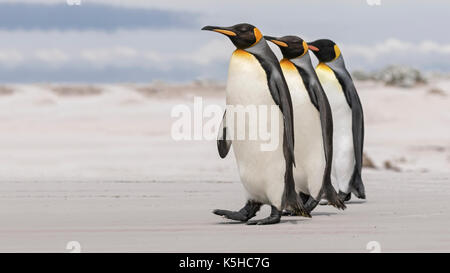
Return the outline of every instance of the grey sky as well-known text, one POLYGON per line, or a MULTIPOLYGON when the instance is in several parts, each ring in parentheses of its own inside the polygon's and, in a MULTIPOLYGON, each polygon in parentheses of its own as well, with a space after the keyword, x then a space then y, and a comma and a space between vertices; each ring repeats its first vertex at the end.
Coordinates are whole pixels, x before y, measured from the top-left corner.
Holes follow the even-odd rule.
POLYGON ((0 66, 1 82, 63 81, 68 82, 150 81, 160 79, 170 81, 187 81, 199 78, 225 80, 228 59, 233 49, 232 45, 224 36, 201 31, 201 27, 206 24, 227 25, 243 22, 248 22, 258 26, 265 34, 276 35, 296 34, 308 40, 327 37, 333 39, 340 45, 350 69, 374 70, 392 63, 408 64, 423 69, 450 72, 450 37, 445 29, 450 25, 450 5, 447 1, 381 0, 381 6, 369 6, 365 0, 329 1, 289 1, 271 1, 267 0, 249 1, 216 1, 154 0, 150 1, 84 0, 80 6, 67 6, 65 0, 44 0, 10 1, 0 0, 0 66))
POLYGON ((45 30, 89 30, 112 31, 120 28, 125 29, 148 28, 152 29, 169 28, 188 28, 198 25, 197 17, 194 13, 188 12, 161 10, 155 9, 131 8, 126 8, 115 6, 102 5, 94 3, 77 6, 71 6, 63 3, 48 5, 44 5, 37 3, 33 4, 19 3, 0 3, 0 18, 2 18, 0 27, 4 29, 15 30, 34 30, 38 29, 45 30))

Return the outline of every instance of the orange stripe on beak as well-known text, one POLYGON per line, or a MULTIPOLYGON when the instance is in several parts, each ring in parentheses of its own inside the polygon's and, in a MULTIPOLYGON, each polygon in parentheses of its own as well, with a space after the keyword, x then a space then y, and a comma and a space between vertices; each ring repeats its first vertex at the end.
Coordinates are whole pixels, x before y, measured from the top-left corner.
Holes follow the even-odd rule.
POLYGON ((272 40, 270 41, 282 47, 288 47, 288 45, 284 42, 276 40, 272 40))
POLYGON ((308 48, 313 51, 318 51, 320 50, 316 47, 311 45, 308 45, 308 48))
POLYGON ((224 34, 228 36, 237 36, 235 35, 237 34, 232 31, 220 29, 214 29, 213 31, 224 34))

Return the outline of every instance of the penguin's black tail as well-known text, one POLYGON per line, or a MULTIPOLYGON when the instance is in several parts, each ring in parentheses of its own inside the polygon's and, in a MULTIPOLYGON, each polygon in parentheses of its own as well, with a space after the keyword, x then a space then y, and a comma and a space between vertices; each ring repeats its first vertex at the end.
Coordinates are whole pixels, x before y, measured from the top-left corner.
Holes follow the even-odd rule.
POLYGON ((350 183, 350 190, 357 198, 362 199, 366 199, 365 188, 363 184, 363 183, 360 172, 355 168, 355 170, 352 176, 352 179, 350 183))

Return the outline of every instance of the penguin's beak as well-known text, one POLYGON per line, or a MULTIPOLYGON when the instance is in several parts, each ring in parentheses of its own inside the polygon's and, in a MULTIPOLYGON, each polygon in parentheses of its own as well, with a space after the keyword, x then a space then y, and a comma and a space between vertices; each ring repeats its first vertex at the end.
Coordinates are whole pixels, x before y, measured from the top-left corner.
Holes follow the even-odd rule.
POLYGON ((315 46, 309 43, 308 44, 308 48, 313 51, 318 52, 319 50, 320 49, 315 46))
POLYGON ((284 42, 279 40, 278 38, 270 36, 264 36, 264 37, 266 40, 271 42, 281 47, 288 47, 288 44, 284 42))
POLYGON ((206 26, 201 29, 204 30, 205 30, 217 32, 228 36, 234 36, 238 35, 229 27, 225 27, 211 26, 206 26))

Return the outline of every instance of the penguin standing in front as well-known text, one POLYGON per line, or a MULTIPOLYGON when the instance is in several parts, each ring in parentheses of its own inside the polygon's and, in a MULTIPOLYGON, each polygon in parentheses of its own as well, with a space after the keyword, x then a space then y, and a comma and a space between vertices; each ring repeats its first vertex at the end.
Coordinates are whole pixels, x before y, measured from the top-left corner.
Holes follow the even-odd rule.
POLYGON ((315 55, 318 59, 319 63, 316 68, 316 72, 328 98, 332 109, 334 129, 333 146, 333 160, 332 177, 339 190, 339 195, 342 200, 347 201, 351 199, 351 193, 361 199, 366 199, 365 190, 361 175, 363 153, 364 131, 364 122, 362 105, 350 74, 346 69, 343 57, 339 48, 333 41, 326 39, 322 39, 307 43, 309 48, 315 55))
POLYGON ((296 188, 304 202, 304 206, 309 211, 313 211, 323 196, 331 204, 340 209, 345 209, 344 203, 339 199, 331 181, 331 175, 333 152, 333 122, 331 109, 327 98, 312 65, 306 42, 297 36, 285 36, 280 38, 265 36, 265 39, 272 42, 278 46, 283 54, 283 58, 280 63, 284 75, 292 98, 294 117, 295 149, 296 165, 293 172, 296 188))
MULTIPOLYGON (((279 143, 273 151, 262 151, 261 146, 264 140, 236 139, 231 140, 227 131, 235 128, 229 128, 229 113, 225 113, 219 133, 218 146, 220 156, 225 158, 232 144, 241 180, 246 191, 248 200, 245 206, 239 211, 215 210, 214 213, 229 219, 246 222, 250 224, 274 224, 279 222, 282 214, 282 210, 288 207, 293 209, 297 213, 307 217, 311 217, 303 206, 302 201, 295 191, 292 169, 295 163, 294 149, 293 113, 291 99, 288 88, 277 59, 259 30, 252 25, 244 23, 228 27, 207 26, 202 29, 217 32, 228 36, 237 49, 232 55, 229 67, 226 94, 227 112, 230 106, 275 106, 279 121, 278 133, 279 143), (271 212, 270 216, 261 220, 249 221, 264 203, 271 205, 271 212)), ((248 131, 253 124, 246 122, 244 130, 248 131)))

